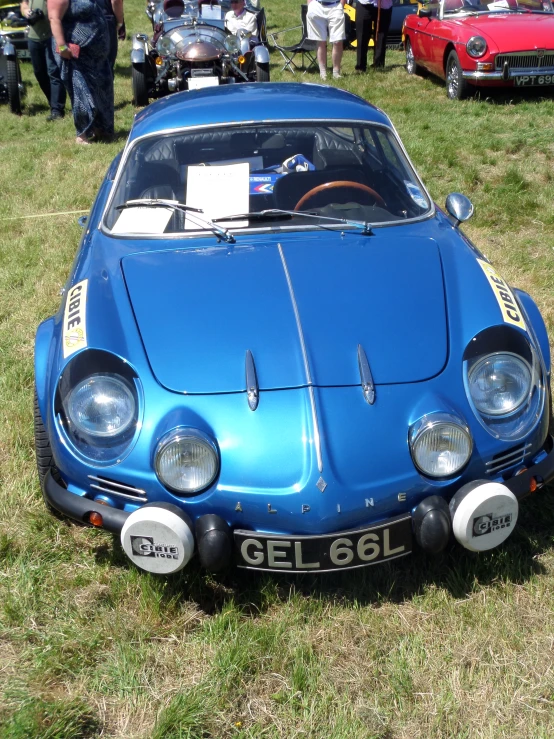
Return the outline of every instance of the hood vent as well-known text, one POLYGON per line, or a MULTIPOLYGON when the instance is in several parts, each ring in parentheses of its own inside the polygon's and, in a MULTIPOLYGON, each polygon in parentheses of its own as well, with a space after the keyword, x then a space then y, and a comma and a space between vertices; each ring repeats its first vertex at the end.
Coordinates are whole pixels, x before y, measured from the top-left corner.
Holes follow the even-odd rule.
POLYGON ((531 448, 531 443, 524 445, 520 445, 509 450, 498 454, 492 457, 490 461, 486 463, 487 473, 490 475, 497 475, 502 473, 515 466, 523 464, 524 458, 531 448))
POLYGON ((88 475, 91 482, 90 488, 97 494, 100 493, 110 495, 115 495, 130 500, 140 502, 147 502, 146 492, 141 489, 114 481, 107 478, 88 475))

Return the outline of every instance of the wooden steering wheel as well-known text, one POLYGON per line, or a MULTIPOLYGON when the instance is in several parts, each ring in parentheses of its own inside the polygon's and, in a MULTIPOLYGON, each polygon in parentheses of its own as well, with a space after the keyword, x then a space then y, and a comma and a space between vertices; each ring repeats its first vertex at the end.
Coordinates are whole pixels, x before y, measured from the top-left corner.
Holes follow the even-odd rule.
POLYGON ((330 182, 323 183, 313 188, 303 195, 294 208, 294 211, 299 211, 302 206, 310 199, 317 194, 328 189, 348 187, 365 191, 375 198, 376 202, 383 207, 387 207, 383 198, 373 189, 367 185, 351 181, 332 181, 330 182))

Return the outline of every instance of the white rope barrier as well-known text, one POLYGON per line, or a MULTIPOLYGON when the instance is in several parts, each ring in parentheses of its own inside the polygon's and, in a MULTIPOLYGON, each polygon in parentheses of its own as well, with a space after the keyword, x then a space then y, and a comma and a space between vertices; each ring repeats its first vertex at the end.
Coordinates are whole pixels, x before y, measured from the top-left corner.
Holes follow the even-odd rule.
POLYGON ((56 216, 72 215, 77 214, 85 214, 89 213, 89 210, 74 210, 76 211, 71 211, 51 213, 37 214, 31 215, 17 216, 4 218, 0 218, 0 221, 6 221, 22 219, 40 218, 56 216))

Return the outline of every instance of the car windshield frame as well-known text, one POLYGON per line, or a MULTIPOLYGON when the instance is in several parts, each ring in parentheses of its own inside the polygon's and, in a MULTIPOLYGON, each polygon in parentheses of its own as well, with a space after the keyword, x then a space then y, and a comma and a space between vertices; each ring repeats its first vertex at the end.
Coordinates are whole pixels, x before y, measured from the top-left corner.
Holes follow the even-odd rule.
MULTIPOLYGON (((170 240, 195 239, 212 234, 207 230, 200 228, 173 232, 149 233, 113 232, 113 226, 108 226, 107 222, 109 214, 121 203, 114 203, 120 185, 129 163, 137 148, 149 139, 171 137, 204 131, 216 131, 223 128, 241 131, 246 127, 258 127, 262 129, 271 126, 297 127, 319 126, 330 129, 352 128, 357 126, 379 130, 392 137, 402 156, 411 178, 423 197, 427 200, 428 206, 422 213, 415 216, 391 220, 371 221, 371 226, 376 228, 411 224, 430 219, 436 215, 435 203, 416 170, 393 124, 388 125, 378 122, 365 119, 335 119, 326 118, 294 120, 289 119, 259 120, 246 120, 232 123, 222 122, 174 128, 147 133, 132 140, 123 151, 99 224, 100 231, 110 237, 119 239, 146 240, 170 240)), ((311 219, 299 219, 291 223, 278 220, 268 223, 258 223, 253 219, 245 228, 230 224, 229 231, 235 235, 270 232, 278 232, 313 231, 322 228, 344 230, 344 225, 328 223, 323 214, 321 224, 311 219)))
POLYGON ((439 7, 439 19, 445 18, 458 17, 466 15, 488 15, 519 13, 538 13, 548 15, 554 14, 554 8, 552 4, 552 0, 492 0, 488 3, 477 0, 459 0, 460 7, 451 9, 445 7, 447 0, 440 0, 439 7), (536 5, 536 7, 526 7, 529 5, 536 5), (549 8, 544 7, 545 4, 549 4, 549 8))

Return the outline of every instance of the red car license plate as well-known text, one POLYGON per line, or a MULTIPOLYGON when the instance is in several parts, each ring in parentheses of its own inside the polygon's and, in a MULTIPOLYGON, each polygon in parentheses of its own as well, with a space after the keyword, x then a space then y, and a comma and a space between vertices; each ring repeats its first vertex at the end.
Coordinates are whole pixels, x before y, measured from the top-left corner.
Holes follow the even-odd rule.
POLYGON ((525 86, 531 86, 554 85, 554 74, 547 74, 545 75, 526 75, 515 78, 514 83, 516 87, 525 86))
POLYGON ((295 572, 324 572, 357 568, 374 564, 406 555, 412 551, 412 524, 410 515, 403 515, 374 526, 359 530, 338 532, 320 536, 300 536, 274 535, 245 530, 234 530, 235 547, 238 567, 268 571, 295 572))

